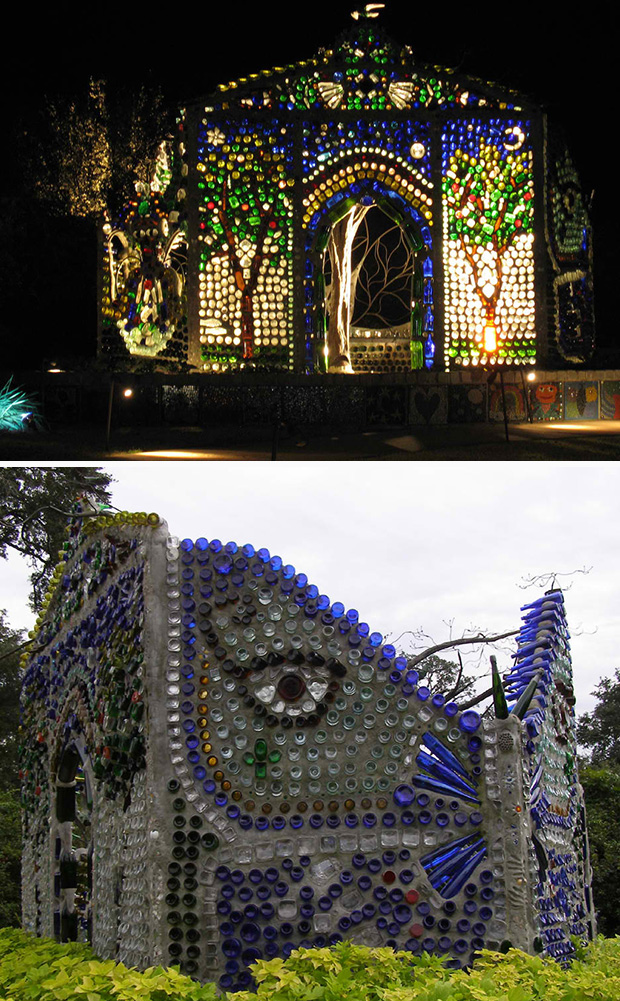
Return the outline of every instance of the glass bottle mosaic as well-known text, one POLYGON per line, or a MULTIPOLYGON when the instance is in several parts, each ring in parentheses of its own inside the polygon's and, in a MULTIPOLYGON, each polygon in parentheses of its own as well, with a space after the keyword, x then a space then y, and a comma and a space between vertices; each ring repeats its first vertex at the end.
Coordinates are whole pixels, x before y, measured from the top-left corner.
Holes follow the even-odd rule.
POLYGON ((233 80, 178 113, 178 135, 163 144, 151 186, 142 185, 119 218, 105 222, 101 351, 142 355, 212 373, 251 369, 316 373, 339 370, 338 351, 346 357, 345 371, 369 373, 531 366, 553 360, 585 361, 594 345, 589 217, 572 160, 540 107, 512 90, 418 62, 410 48, 393 42, 377 25, 362 20, 311 59, 233 80), (394 240, 376 234, 366 242, 358 235, 345 245, 350 277, 337 286, 332 237, 342 220, 362 207, 380 210, 399 228, 408 247, 406 310, 397 316, 374 301, 365 322, 355 318, 361 263, 378 244, 385 267, 383 285, 393 284, 394 240), (340 324, 339 341, 330 335, 337 307, 352 311, 340 324), (548 283, 554 282, 555 299, 548 309, 548 283))
POLYGON ((210 539, 173 539, 156 515, 123 515, 73 521, 66 552, 35 631, 38 649, 26 657, 23 711, 23 784, 25 809, 24 918, 27 928, 63 938, 91 938, 98 951, 138 966, 175 962, 190 975, 234 989, 252 984, 248 965, 258 957, 286 956, 297 946, 325 946, 347 937, 362 943, 439 954, 453 969, 468 964, 476 950, 508 942, 562 959, 572 953, 571 934, 587 939, 594 929, 583 805, 577 780, 569 640, 561 592, 554 592, 525 607, 513 667, 492 713, 463 708, 422 684, 416 670, 355 610, 321 592, 304 574, 267 549, 210 539))

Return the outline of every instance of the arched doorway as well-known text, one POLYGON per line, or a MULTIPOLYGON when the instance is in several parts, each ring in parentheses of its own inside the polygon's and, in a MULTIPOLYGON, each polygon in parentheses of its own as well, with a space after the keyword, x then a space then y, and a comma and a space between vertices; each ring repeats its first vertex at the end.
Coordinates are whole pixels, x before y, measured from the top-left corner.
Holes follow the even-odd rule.
POLYGON ((393 372, 430 367, 434 351, 432 340, 432 262, 418 225, 387 196, 374 192, 340 202, 335 211, 330 212, 315 241, 315 255, 319 257, 315 292, 318 312, 317 337, 323 356, 320 366, 329 372, 393 372))
POLYGON ((60 941, 92 942, 92 920, 91 913, 93 854, 91 819, 93 803, 93 776, 83 738, 73 734, 62 750, 59 757, 55 791, 55 870, 54 885, 56 904, 55 934, 60 941))

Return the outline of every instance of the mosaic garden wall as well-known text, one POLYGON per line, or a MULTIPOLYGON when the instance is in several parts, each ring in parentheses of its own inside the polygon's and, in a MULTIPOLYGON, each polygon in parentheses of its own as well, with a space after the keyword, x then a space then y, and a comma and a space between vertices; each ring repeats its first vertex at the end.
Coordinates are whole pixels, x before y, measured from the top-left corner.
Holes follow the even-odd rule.
POLYGON ((98 954, 134 965, 179 964, 186 973, 231 989, 251 984, 248 966, 256 957, 287 956, 296 945, 323 946, 349 937, 357 942, 441 955, 453 969, 468 964, 475 950, 507 943, 564 960, 573 950, 569 935, 586 940, 594 931, 585 817, 576 768, 570 652, 562 592, 549 593, 524 608, 513 666, 503 685, 496 675, 493 708, 463 708, 442 693, 429 691, 406 659, 354 609, 326 595, 301 572, 264 548, 210 540, 173 539, 157 515, 122 513, 72 521, 65 552, 35 630, 37 646, 26 656, 22 712, 22 766, 24 803, 24 925, 36 934, 91 941, 98 954))
POLYGON ((561 139, 548 132, 544 112, 521 95, 452 71, 417 64, 410 48, 393 43, 376 25, 362 19, 329 49, 304 62, 259 73, 223 84, 205 101, 189 105, 179 116, 177 139, 163 145, 152 187, 139 190, 123 216, 106 225, 102 259, 104 291, 100 350, 119 359, 135 355, 157 359, 161 366, 220 372, 243 368, 305 372, 364 372, 459 371, 466 367, 518 367, 589 359, 594 343, 589 220, 577 175, 561 139))

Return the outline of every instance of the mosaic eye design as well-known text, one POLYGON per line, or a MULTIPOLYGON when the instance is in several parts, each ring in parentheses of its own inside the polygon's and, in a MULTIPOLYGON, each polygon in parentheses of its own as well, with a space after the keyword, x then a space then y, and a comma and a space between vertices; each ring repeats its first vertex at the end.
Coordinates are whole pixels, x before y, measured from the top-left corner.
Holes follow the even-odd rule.
MULTIPOLYGON (((467 883, 470 896, 478 891, 470 880, 489 856, 480 809, 485 793, 480 787, 481 718, 473 709, 460 714, 458 706, 418 683, 418 675, 385 639, 340 602, 333 602, 292 567, 263 549, 200 539, 179 545, 179 614, 179 636, 185 653, 168 673, 170 747, 174 760, 186 759, 183 770, 194 789, 195 803, 204 803, 203 816, 219 822, 226 840, 239 828, 247 839, 247 865, 214 867, 222 951, 231 971, 220 980, 221 986, 246 983, 242 965, 258 955, 287 954, 299 940, 321 945, 356 927, 356 935, 368 943, 403 942, 413 951, 434 947, 430 906, 415 872, 428 876, 425 886, 436 889, 451 915, 456 913, 454 901, 467 883), (242 904, 246 922, 238 927, 233 916, 242 904), (418 869, 412 862, 412 851, 422 855, 418 869), (334 862, 335 849, 346 864, 334 862), (273 920, 263 928, 259 916, 273 920)), ((451 918, 443 917, 441 949, 452 948, 451 918)), ((458 938, 455 957, 471 947, 466 939, 458 938)), ((468 898, 459 921, 479 905, 468 898)), ((485 921, 493 911, 486 902, 485 921)))
POLYGON ((171 538, 157 516, 121 514, 71 522, 68 541, 35 630, 37 646, 24 655, 22 793, 25 806, 24 919, 27 929, 64 940, 91 940, 97 952, 145 969, 156 960, 180 964, 184 972, 229 990, 252 987, 251 964, 260 957, 288 956, 295 947, 323 947, 347 938, 368 945, 436 954, 450 969, 468 965, 477 951, 507 941, 564 961, 574 950, 571 934, 584 940, 595 934, 585 815, 577 778, 570 645, 562 592, 553 591, 525 606, 512 669, 503 680, 492 660, 493 702, 482 715, 426 688, 412 663, 341 601, 333 601, 290 564, 253 545, 171 538))

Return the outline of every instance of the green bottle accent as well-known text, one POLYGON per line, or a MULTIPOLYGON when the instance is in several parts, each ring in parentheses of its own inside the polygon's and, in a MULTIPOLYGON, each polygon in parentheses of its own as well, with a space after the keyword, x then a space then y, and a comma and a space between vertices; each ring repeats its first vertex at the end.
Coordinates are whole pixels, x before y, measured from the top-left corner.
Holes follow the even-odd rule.
POLYGON ((524 717, 537 689, 541 674, 541 672, 537 672, 535 676, 531 680, 513 708, 512 713, 522 721, 524 717))
POLYGON ((267 754, 267 744, 265 740, 260 738, 255 741, 254 750, 255 756, 258 762, 263 762, 266 760, 267 754))
POLYGON ((258 779, 265 779, 267 775, 267 767, 265 762, 261 763, 257 762, 255 768, 255 777, 258 779))
POLYGON ((219 845, 219 840, 217 836, 212 833, 205 833, 202 837, 202 842, 206 850, 215 850, 219 845))
POLYGON ((243 760, 245 764, 250 765, 254 765, 255 761, 254 755, 250 752, 245 752, 243 756, 243 760))
POLYGON ((423 346, 421 342, 417 340, 412 340, 410 345, 411 349, 411 370, 419 370, 423 368, 424 359, 423 358, 423 346))
POLYGON ((490 658, 492 670, 493 701, 495 714, 496 719, 504 719, 508 718, 509 712, 502 681, 497 665, 495 656, 492 654, 490 658))
POLYGON ((268 759, 270 763, 277 763, 281 758, 281 752, 274 750, 268 754, 268 759))

